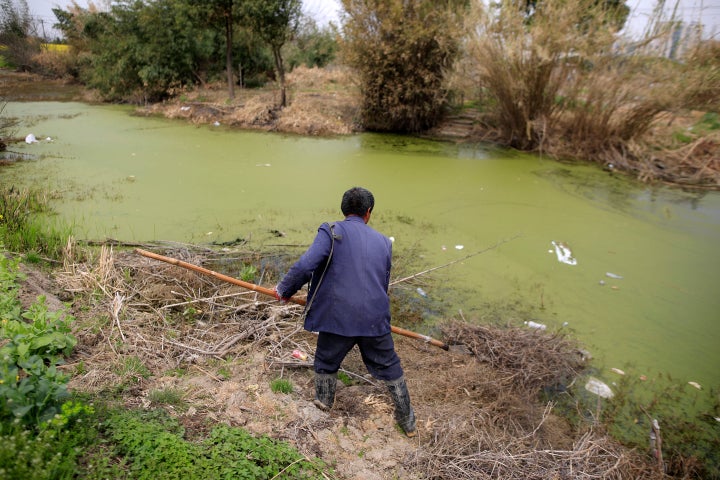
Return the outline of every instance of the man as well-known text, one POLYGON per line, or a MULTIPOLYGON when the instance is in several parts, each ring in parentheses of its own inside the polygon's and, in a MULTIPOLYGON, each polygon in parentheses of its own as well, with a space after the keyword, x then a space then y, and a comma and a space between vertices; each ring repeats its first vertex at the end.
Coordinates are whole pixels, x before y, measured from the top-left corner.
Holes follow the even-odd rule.
POLYGON ((314 404, 325 412, 331 408, 334 401, 338 371, 344 358, 356 344, 359 348, 363 361, 369 373, 387 385, 395 406, 395 419, 409 438, 416 435, 415 417, 399 357, 395 351, 390 325, 390 309, 388 293, 391 266, 392 248, 390 240, 367 225, 374 206, 374 198, 371 192, 363 188, 354 187, 344 193, 341 204, 344 221, 322 224, 311 246, 291 268, 274 290, 277 299, 287 300, 310 280, 304 327, 307 331, 318 332, 318 337, 314 365, 316 390, 314 404))

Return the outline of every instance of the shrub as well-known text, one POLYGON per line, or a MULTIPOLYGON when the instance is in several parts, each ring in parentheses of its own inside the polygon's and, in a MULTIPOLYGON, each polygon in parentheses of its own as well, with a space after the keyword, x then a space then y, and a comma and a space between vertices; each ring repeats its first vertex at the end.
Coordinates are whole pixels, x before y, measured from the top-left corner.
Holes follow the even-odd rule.
POLYGON ((445 75, 452 65, 458 51, 458 13, 464 2, 453 1, 437 2, 429 0, 406 2, 401 0, 381 1, 369 0, 357 1, 343 0, 343 5, 347 13, 347 20, 344 26, 343 54, 347 63, 357 70, 362 96, 361 116, 364 127, 374 131, 419 132, 435 125, 442 116, 446 104, 445 75))

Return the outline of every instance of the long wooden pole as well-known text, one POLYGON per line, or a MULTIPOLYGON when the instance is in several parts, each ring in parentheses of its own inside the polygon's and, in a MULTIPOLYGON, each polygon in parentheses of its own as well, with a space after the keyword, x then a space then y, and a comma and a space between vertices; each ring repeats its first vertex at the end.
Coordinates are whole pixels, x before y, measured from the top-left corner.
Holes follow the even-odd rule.
MULTIPOLYGON (((273 290, 234 278, 178 259, 161 255, 138 248, 136 248, 135 252, 145 257, 161 261, 178 266, 200 273, 211 276, 220 280, 266 295, 274 297, 275 294, 273 290)), ((391 326, 391 331, 397 334, 420 340, 443 349, 444 350, 449 350, 449 346, 442 342, 431 337, 395 326, 391 326)), ((292 297, 288 301, 301 305, 306 305, 305 299, 296 297, 292 297)))

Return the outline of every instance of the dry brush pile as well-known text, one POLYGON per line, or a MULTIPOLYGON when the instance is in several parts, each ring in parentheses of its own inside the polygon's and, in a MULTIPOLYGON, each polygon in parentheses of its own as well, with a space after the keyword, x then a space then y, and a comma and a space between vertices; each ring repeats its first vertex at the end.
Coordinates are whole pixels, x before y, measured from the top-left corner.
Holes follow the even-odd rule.
MULTIPOLYGON (((371 431, 362 417, 380 413, 389 419, 392 411, 383 399, 384 391, 367 378, 358 354, 349 356, 342 368, 361 381, 355 388, 365 399, 340 393, 329 418, 297 418, 286 412, 274 434, 292 441, 307 455, 320 455, 327 461, 336 461, 337 446, 325 443, 323 432, 332 427, 334 418, 341 425, 354 425, 377 443, 378 458, 398 452, 403 478, 456 479, 655 478, 646 454, 629 450, 609 439, 600 426, 589 423, 579 431, 556 413, 554 401, 540 401, 540 393, 544 387, 570 383, 584 367, 574 342, 564 336, 527 329, 479 326, 452 320, 442 327, 445 342, 458 345, 449 352, 401 336, 396 340, 417 413, 419 437, 410 441, 383 431, 371 431)), ((79 342, 73 362, 85 365, 72 381, 73 388, 98 393, 111 391, 122 379, 117 367, 130 358, 138 358, 154 376, 182 366, 219 382, 206 363, 213 358, 240 365, 261 357, 263 365, 247 366, 259 369, 285 368, 292 363, 291 350, 300 349, 312 356, 314 346, 311 335, 302 331, 299 306, 283 305, 256 293, 174 266, 103 246, 95 260, 80 260, 75 245, 69 243, 63 268, 55 276, 62 289, 80 299, 76 332, 79 342)), ((260 263, 261 255, 249 252, 219 253, 213 250, 176 244, 151 245, 155 251, 194 264, 219 265, 230 257, 260 263)), ((147 385, 140 381, 135 388, 119 393, 127 406, 147 406, 147 385)), ((228 421, 220 407, 196 395, 194 409, 217 421, 228 421)), ((293 402, 310 404, 312 389, 308 388, 293 402)), ((309 361, 297 365, 311 385, 309 361)), ((378 478, 397 478, 397 472, 378 470, 378 478)), ((358 451, 370 447, 366 443, 357 445, 358 451)), ((366 452, 367 464, 374 455, 366 452)))

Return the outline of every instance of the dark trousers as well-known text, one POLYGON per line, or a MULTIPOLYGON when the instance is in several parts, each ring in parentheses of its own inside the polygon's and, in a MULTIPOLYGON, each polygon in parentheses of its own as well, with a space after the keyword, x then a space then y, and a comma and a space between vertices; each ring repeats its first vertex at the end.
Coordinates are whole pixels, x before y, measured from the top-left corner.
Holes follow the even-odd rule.
POLYGON ((358 345, 362 359, 369 373, 375 378, 381 380, 395 380, 403 376, 403 372, 399 357, 395 351, 393 339, 390 333, 377 337, 348 337, 320 331, 318 338, 314 364, 315 373, 333 374, 338 371, 344 359, 353 346, 358 345))

